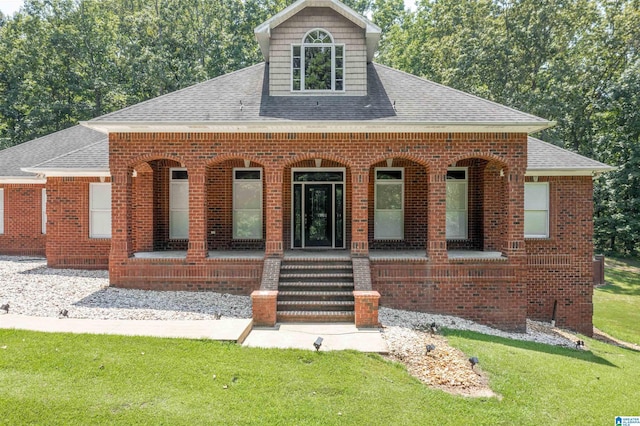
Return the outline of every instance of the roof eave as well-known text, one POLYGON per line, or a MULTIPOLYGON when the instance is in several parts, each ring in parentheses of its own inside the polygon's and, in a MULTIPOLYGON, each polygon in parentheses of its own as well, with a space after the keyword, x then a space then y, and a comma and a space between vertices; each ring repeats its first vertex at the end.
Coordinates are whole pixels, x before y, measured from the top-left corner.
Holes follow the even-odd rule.
POLYGON ((35 176, 0 176, 0 184, 46 184, 46 178, 37 175, 35 176))
POLYGON ((606 167, 575 168, 570 168, 534 169, 527 168, 525 176, 592 176, 597 176, 597 175, 615 170, 615 167, 606 166, 606 167))
POLYGON ((170 122, 148 121, 85 121, 79 123, 85 126, 104 133, 137 133, 160 132, 215 133, 260 133, 264 132, 277 133, 283 132, 320 133, 337 133, 341 132, 356 133, 386 133, 405 132, 420 133, 449 132, 472 133, 533 133, 553 126, 556 122, 548 121, 516 122, 423 122, 401 121, 300 121, 276 120, 268 121, 170 122))
POLYGON ((42 176, 49 177, 110 177, 111 174, 108 168, 46 168, 30 167, 28 168, 21 168, 22 171, 30 173, 35 173, 42 176))

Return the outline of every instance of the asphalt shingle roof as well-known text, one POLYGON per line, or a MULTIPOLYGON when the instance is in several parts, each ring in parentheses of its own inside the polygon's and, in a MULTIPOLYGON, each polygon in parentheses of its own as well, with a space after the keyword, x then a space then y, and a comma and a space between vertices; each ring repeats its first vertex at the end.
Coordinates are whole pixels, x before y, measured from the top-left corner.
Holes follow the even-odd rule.
POLYGON ((533 137, 528 137, 528 159, 527 170, 530 172, 538 170, 552 171, 555 170, 561 171, 572 170, 605 171, 612 170, 612 167, 600 162, 556 146, 533 137))
POLYGON ((73 151, 64 154, 33 166, 35 168, 45 171, 49 169, 109 169, 109 153, 108 140, 105 136, 105 138, 73 151))
POLYGON ((368 96, 269 96, 268 91, 268 65, 261 63, 256 65, 206 81, 202 83, 143 102, 94 119, 89 122, 233 122, 324 121, 371 121, 419 123, 532 123, 543 125, 548 121, 472 95, 378 64, 368 64, 368 96))
POLYGON ((0 177, 30 177, 34 174, 22 171, 21 168, 35 165, 86 146, 99 141, 108 142, 107 135, 83 126, 78 125, 73 127, 5 149, 0 151, 0 177))

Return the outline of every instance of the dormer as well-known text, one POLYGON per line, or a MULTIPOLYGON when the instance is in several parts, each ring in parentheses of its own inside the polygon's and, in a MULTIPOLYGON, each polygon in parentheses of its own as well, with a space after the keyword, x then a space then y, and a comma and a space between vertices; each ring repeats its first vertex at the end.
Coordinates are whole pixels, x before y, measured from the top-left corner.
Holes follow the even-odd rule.
POLYGON ((335 0, 299 0, 256 28, 255 33, 265 60, 269 65, 269 95, 274 96, 367 96, 367 63, 371 62, 378 45, 381 33, 380 28, 339 1, 335 0))

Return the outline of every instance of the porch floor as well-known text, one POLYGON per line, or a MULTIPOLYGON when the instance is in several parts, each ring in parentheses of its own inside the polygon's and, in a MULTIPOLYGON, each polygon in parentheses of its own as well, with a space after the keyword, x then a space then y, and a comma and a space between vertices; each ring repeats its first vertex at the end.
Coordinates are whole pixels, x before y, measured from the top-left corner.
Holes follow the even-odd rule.
MULTIPOLYGON (((285 258, 293 259, 300 258, 341 258, 348 259, 352 257, 348 250, 287 250, 284 254, 285 258)), ((370 250, 369 254, 369 258, 373 260, 396 259, 427 259, 426 252, 426 250, 370 250)), ((260 250, 217 250, 208 252, 209 259, 264 259, 264 251, 260 250)), ((487 260, 504 258, 501 252, 491 251, 449 250, 448 255, 449 259, 472 259, 487 260)), ((134 258, 139 259, 185 259, 187 255, 187 250, 165 251, 139 252, 134 253, 134 258)))

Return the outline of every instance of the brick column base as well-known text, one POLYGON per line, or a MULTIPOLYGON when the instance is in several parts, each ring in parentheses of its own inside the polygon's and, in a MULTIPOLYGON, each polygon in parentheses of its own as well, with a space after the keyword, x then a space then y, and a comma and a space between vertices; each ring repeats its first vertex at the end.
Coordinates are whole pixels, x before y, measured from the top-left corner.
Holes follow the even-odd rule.
MULTIPOLYGON (((268 326, 270 327, 275 326, 276 322, 277 304, 277 297, 278 291, 262 290, 258 290, 251 293, 253 317, 253 324, 256 326, 268 326)), ((377 316, 377 310, 376 312, 376 318, 377 316)))
POLYGON ((355 307, 355 326, 361 328, 371 328, 379 326, 378 313, 380 294, 376 291, 354 291, 355 307))

